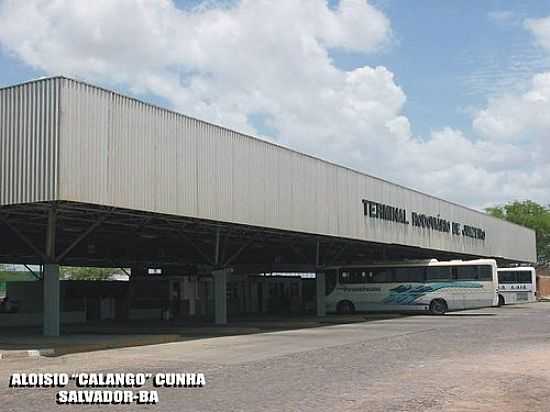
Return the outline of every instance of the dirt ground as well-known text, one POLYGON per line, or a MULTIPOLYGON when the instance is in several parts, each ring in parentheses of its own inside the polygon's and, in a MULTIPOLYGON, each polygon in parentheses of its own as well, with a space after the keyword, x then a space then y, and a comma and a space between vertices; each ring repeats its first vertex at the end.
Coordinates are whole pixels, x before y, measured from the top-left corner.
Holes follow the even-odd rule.
POLYGON ((429 363, 405 372, 398 377, 375 385, 368 390, 373 395, 347 408, 348 411, 415 411, 420 410, 428 412, 444 411, 449 412, 543 412, 550 411, 550 346, 541 349, 468 357, 457 357, 429 363))

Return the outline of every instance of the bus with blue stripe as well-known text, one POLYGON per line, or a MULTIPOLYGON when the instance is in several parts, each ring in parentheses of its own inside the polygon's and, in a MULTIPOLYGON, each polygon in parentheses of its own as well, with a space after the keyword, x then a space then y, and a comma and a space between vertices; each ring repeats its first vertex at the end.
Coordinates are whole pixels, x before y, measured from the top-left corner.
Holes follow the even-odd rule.
POLYGON ((325 268, 326 290, 326 308, 329 313, 349 314, 355 312, 372 311, 421 312, 441 315, 449 311, 495 306, 499 303, 497 292, 498 282, 496 261, 491 259, 440 261, 433 259, 425 261, 416 261, 367 265, 356 265, 325 268))

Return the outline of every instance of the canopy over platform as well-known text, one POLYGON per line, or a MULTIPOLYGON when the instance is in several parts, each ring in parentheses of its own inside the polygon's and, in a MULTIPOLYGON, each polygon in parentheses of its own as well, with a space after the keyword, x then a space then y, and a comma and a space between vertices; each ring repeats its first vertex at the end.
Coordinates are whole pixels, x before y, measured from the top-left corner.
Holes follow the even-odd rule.
MULTIPOLYGON (((487 257, 506 262, 536 262, 535 232, 490 216, 341 166, 127 97, 112 91, 62 77, 52 77, 0 89, 0 262, 44 264, 44 333, 51 335, 59 334, 59 265, 131 267, 139 271, 147 267, 162 268, 164 273, 209 273, 215 281, 216 323, 226 323, 225 287, 229 270, 251 273, 275 271, 315 272, 322 266, 389 260, 433 258, 447 259, 487 257)), ((318 314, 323 314, 323 276, 317 276, 318 314)))
MULTIPOLYGON (((46 209, 56 205, 58 243, 66 247, 93 225, 94 236, 62 255, 66 262, 107 264, 110 260, 126 262, 139 256, 154 259, 165 256, 180 262, 203 263, 208 260, 197 250, 211 250, 213 239, 219 234, 230 246, 223 252, 229 255, 245 241, 271 249, 240 254, 247 263, 262 263, 279 259, 304 264, 309 261, 297 251, 305 240, 319 239, 331 252, 338 243, 358 248, 348 259, 380 257, 398 250, 396 257, 414 255, 444 256, 489 257, 521 262, 536 262, 535 232, 467 208, 282 147, 81 82, 61 77, 54 77, 0 89, 0 224, 18 227, 42 245, 45 240, 38 233, 45 224, 46 209), (294 255, 278 251, 283 246, 295 250, 294 255)), ((40 254, 19 248, 10 236, 1 240, 0 259, 30 261, 40 260, 40 254)))

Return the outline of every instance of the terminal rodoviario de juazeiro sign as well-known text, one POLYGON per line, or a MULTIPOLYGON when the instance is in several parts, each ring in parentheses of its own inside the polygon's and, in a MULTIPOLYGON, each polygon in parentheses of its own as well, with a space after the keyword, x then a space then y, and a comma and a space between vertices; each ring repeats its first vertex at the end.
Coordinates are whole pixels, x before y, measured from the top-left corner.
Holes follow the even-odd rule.
POLYGON ((483 229, 459 222, 450 221, 439 216, 434 216, 416 211, 413 211, 408 214, 406 208, 397 207, 364 199, 362 200, 364 211, 364 215, 373 218, 426 229, 445 233, 449 233, 455 236, 461 236, 484 241, 487 233, 483 229))

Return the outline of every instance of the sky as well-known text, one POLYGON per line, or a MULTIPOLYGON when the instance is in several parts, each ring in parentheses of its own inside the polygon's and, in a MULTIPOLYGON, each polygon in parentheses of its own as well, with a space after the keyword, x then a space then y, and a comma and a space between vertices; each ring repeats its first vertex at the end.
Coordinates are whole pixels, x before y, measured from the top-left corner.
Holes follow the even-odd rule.
POLYGON ((550 0, 486 1, 325 0, 95 0, 0 0, 0 86, 49 75, 64 75, 108 87, 179 112, 231 128, 455 202, 479 209, 527 198, 543 204, 550 204, 550 0))

